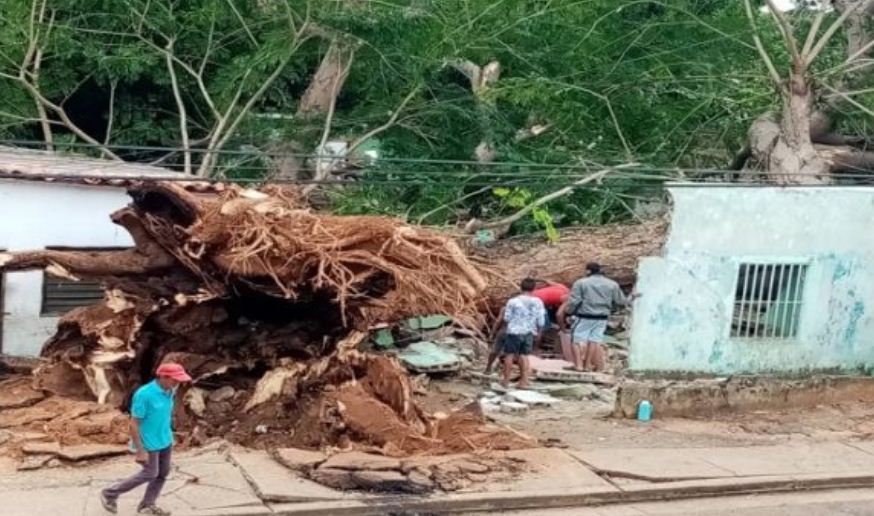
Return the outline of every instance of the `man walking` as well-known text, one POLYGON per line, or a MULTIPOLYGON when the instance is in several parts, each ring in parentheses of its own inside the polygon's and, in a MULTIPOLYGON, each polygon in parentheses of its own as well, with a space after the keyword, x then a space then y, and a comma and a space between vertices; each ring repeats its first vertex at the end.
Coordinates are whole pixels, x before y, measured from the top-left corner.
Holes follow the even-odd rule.
POLYGON ((566 312, 575 318, 571 331, 575 370, 580 371, 592 370, 599 371, 605 368, 604 352, 602 346, 609 316, 612 311, 626 305, 627 299, 616 282, 604 276, 598 263, 592 262, 586 265, 587 276, 575 282, 571 289, 566 312))
POLYGON ((119 496, 143 484, 147 484, 145 494, 137 509, 138 514, 167 515, 171 513, 158 507, 156 501, 163 487, 170 470, 173 440, 172 419, 175 392, 180 383, 190 382, 191 378, 180 364, 166 363, 159 366, 156 372, 156 379, 138 388, 132 399, 131 412, 130 435, 133 448, 136 454, 136 461, 143 469, 131 477, 102 491, 100 495, 103 506, 109 513, 117 513, 117 500, 119 496))
POLYGON ((528 388, 529 368, 528 356, 532 351, 535 337, 543 330, 546 316, 543 302, 532 294, 536 284, 535 280, 526 277, 521 283, 520 287, 521 293, 509 300, 504 310, 504 320, 506 324, 506 332, 504 336, 502 345, 503 359, 503 373, 502 384, 505 388, 509 386, 511 370, 514 358, 518 359, 521 372, 518 388, 523 389, 528 388))

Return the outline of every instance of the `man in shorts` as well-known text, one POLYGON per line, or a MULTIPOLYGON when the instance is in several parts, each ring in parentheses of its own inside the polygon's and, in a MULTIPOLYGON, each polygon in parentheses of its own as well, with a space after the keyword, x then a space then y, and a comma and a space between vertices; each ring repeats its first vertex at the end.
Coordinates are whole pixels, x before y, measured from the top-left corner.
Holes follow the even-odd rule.
POLYGON ((609 316, 615 310, 625 306, 627 299, 616 282, 603 275, 599 264, 592 262, 586 265, 587 275, 572 286, 567 306, 567 314, 575 318, 571 327, 572 349, 574 357, 574 370, 585 371, 589 370, 600 371, 605 368, 604 350, 602 346, 609 316))
POLYGON ((502 386, 508 387, 514 358, 518 359, 521 371, 518 387, 522 389, 527 388, 530 368, 528 357, 532 352, 534 340, 542 331, 545 325, 545 310, 543 302, 538 298, 532 295, 536 285, 536 281, 527 277, 520 284, 520 294, 510 299, 504 310, 503 320, 506 324, 506 332, 502 340, 503 364, 503 371, 502 386))

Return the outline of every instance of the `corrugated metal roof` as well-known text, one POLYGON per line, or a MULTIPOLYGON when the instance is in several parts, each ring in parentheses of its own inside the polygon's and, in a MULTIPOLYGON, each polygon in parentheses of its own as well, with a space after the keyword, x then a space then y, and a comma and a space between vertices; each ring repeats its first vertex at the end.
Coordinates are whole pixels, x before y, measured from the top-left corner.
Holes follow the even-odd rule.
POLYGON ((93 158, 82 156, 0 146, 0 179, 82 184, 96 186, 127 187, 143 181, 164 180, 183 181, 185 189, 208 193, 224 190, 224 184, 214 183, 164 168, 150 165, 93 158))

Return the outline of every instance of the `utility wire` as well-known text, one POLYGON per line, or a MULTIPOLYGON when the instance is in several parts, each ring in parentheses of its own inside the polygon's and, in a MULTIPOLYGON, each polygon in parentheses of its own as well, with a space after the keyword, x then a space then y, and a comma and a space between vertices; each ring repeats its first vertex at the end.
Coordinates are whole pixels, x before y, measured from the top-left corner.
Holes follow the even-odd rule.
MULTIPOLYGON (((546 177, 572 180, 587 177, 587 173, 613 167, 609 165, 587 164, 509 162, 489 162, 485 163, 469 160, 385 157, 364 159, 371 167, 365 169, 365 175, 401 175, 408 174, 423 177, 433 176, 439 178, 454 176, 467 178, 480 176, 484 177, 530 178, 534 179, 546 177), (480 170, 450 170, 427 168, 418 169, 402 168, 380 168, 379 163, 389 163, 476 167, 480 170), (499 167, 518 168, 528 170, 481 170, 499 167), (576 171, 576 173, 558 172, 563 171, 576 171)), ((631 173, 637 173, 636 178, 647 180, 688 181, 709 176, 798 177, 806 177, 806 174, 774 174, 750 170, 704 169, 695 169, 675 167, 662 167, 632 164, 623 164, 622 172, 611 173, 611 177, 632 177, 631 173), (653 172, 667 173, 672 175, 655 176, 653 172)), ((223 155, 262 158, 294 157, 307 160, 320 160, 343 161, 349 158, 336 155, 327 155, 235 150, 208 151, 201 149, 191 149, 192 153, 216 152, 223 155)), ((72 160, 86 160, 89 168, 111 169, 121 166, 147 167, 151 165, 135 162, 104 161, 79 155, 71 155, 72 160)), ((269 167, 240 164, 228 166, 230 170, 237 172, 256 172, 275 182, 269 175, 269 167)), ((167 147, 133 146, 111 146, 112 149, 170 152, 183 152, 182 149, 167 147)), ((44 142, 21 140, 0 140, 0 144, 43 146, 44 142)), ((872 179, 871 173, 840 173, 835 176, 847 179, 872 179)), ((19 152, 23 155, 34 156, 34 150, 10 147, 1 149, 0 152, 19 152)), ((68 145, 96 150, 93 145, 79 143, 68 145)), ((69 169, 80 169, 83 165, 82 161, 70 163, 69 169)), ((303 172, 314 172, 316 167, 304 166, 297 169, 303 172)), ((63 171, 66 165, 52 164, 53 169, 63 171)), ((64 154, 46 154, 54 159, 62 159, 64 154)), ((167 167, 153 167, 163 171, 174 171, 167 167)))

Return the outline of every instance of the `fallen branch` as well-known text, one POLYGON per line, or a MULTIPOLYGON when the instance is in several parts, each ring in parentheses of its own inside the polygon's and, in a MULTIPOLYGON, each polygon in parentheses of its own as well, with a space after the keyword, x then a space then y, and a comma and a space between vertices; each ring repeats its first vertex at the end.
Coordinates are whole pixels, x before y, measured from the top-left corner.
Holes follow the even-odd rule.
POLYGON ((537 199, 510 216, 494 221, 488 222, 484 222, 474 218, 465 225, 465 232, 469 233, 473 233, 479 230, 501 228, 507 227, 524 217, 538 207, 554 200, 571 194, 576 188, 592 182, 598 182, 611 172, 617 169, 632 166, 634 164, 625 164, 620 166, 606 169, 596 172, 565 187, 537 199))

